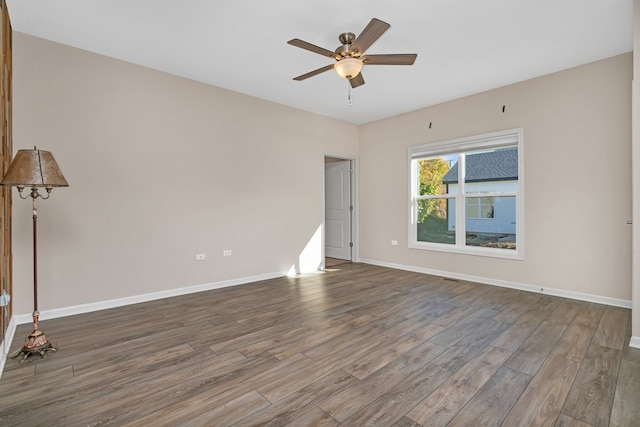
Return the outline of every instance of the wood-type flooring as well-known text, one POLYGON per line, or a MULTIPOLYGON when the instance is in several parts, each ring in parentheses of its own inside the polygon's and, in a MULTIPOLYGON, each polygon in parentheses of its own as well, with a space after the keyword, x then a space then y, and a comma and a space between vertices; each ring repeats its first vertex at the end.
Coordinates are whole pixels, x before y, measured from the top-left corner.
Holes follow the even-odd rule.
MULTIPOLYGON (((630 310, 614 307, 363 264, 346 263, 318 274, 276 279, 40 322, 41 327, 59 351, 29 362, 8 359, 0 383, 0 426, 368 426, 640 426, 640 350, 629 348, 630 310)), ((32 325, 18 326, 11 351, 19 350, 32 325)))

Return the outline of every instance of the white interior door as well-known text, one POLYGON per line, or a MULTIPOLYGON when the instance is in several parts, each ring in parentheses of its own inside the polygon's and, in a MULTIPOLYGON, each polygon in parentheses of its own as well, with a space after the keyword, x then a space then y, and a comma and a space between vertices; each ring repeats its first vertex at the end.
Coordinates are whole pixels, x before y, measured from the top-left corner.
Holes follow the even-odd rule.
POLYGON ((338 259, 351 260, 352 245, 351 234, 351 214, 352 210, 351 197, 351 161, 347 160, 339 160, 325 164, 325 256, 338 259))

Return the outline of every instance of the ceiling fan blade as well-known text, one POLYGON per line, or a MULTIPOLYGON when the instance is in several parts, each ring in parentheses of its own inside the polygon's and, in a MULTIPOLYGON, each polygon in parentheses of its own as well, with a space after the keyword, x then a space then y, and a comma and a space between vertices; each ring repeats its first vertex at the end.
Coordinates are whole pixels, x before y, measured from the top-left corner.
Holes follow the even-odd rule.
POLYGON ((370 65, 412 65, 417 57, 417 54, 380 54, 376 55, 367 55, 361 58, 365 64, 370 65))
POLYGON ((332 64, 325 66, 315 70, 299 76, 298 76, 292 79, 294 80, 299 81, 301 81, 324 72, 333 69, 334 65, 335 64, 332 64))
POLYGON ((358 87, 364 84, 365 84, 365 82, 361 72, 359 74, 349 80, 351 87, 354 88, 358 87))
POLYGON ((296 38, 286 42, 289 44, 300 48, 305 49, 318 54, 332 58, 335 58, 336 54, 334 52, 304 41, 296 38))
POLYGON ((358 36, 350 47, 350 52, 356 52, 361 55, 391 26, 391 25, 374 17, 358 36))

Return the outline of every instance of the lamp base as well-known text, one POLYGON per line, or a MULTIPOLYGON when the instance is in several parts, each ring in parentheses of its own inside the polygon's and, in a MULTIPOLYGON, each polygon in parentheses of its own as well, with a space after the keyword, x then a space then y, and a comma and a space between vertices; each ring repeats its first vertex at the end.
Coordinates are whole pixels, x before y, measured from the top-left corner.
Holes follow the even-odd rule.
POLYGON ((21 363, 28 359, 32 355, 39 354, 41 359, 44 358, 47 351, 58 351, 46 338, 44 333, 38 329, 37 318, 35 318, 34 329, 31 334, 27 337, 27 341, 24 345, 21 350, 13 354, 10 358, 14 359, 21 355, 22 355, 21 363))

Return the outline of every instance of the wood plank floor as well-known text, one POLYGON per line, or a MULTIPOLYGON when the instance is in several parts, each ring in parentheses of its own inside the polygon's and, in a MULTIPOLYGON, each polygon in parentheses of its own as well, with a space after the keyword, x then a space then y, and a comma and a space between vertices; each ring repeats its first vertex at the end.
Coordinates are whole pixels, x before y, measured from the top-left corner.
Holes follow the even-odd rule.
MULTIPOLYGON (((39 325, 60 351, 23 364, 8 359, 0 384, 0 425, 59 426, 231 426, 269 425, 286 426, 640 426, 640 350, 629 349, 630 310, 362 264, 348 263, 329 268, 325 273, 294 278, 282 278, 43 322, 39 325)), ((18 350, 32 325, 19 326, 11 351, 18 350)))

